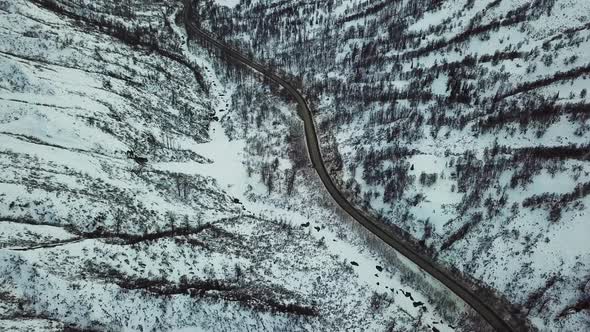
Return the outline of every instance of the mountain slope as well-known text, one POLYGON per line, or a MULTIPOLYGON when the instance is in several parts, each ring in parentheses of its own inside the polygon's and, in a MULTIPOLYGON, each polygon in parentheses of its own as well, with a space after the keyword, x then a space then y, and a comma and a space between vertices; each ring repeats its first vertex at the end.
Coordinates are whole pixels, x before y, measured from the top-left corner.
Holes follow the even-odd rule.
POLYGON ((588 99, 589 47, 588 3, 582 1, 493 1, 246 1, 230 10, 201 0, 200 25, 290 76, 295 84, 301 84, 317 113, 319 131, 325 135, 323 149, 334 156, 333 172, 361 208, 371 209, 388 224, 396 227, 442 263, 498 291, 522 309, 540 329, 576 330, 587 325, 588 248, 583 235, 589 233, 587 217, 589 169, 588 99))
POLYGON ((452 331, 462 320, 461 309, 435 289, 416 289, 422 277, 404 266, 393 253, 388 256, 368 247, 363 234, 351 228, 318 189, 318 182, 297 153, 295 138, 289 151, 278 148, 290 137, 297 116, 291 107, 254 79, 233 80, 225 64, 209 57, 204 49, 185 43, 186 35, 176 22, 181 9, 174 2, 40 1, 0 1, 0 101, 2 105, 0 120, 0 328, 14 331, 81 329, 114 331, 205 330, 385 330, 452 331), (266 164, 266 177, 247 176, 258 163, 266 164), (255 132, 238 122, 244 116, 261 127, 255 132), (282 176, 269 176, 274 161, 282 176), (256 107, 246 106, 255 95, 256 107), (295 168, 297 176, 287 176, 295 168))

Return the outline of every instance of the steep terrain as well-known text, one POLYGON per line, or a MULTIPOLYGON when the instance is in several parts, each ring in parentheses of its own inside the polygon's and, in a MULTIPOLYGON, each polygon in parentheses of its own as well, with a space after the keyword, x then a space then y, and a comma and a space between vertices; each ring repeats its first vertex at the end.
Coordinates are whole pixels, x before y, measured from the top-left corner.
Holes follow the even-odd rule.
POLYGON ((372 239, 358 230, 326 198, 304 154, 296 113, 291 105, 252 76, 244 76, 197 45, 188 45, 180 17, 181 3, 164 1, 40 1, 0 0, 0 214, 0 331, 58 331, 66 329, 153 331, 172 330, 252 331, 341 330, 449 331, 468 326, 463 309, 389 252, 366 245, 372 239))
POLYGON ((315 111, 325 153, 331 157, 334 175, 341 178, 340 184, 360 207, 373 210, 384 222, 405 232, 409 238, 442 263, 458 269, 465 277, 494 289, 519 307, 542 330, 579 330, 590 323, 588 310, 589 252, 585 239, 590 230, 587 211, 590 189, 590 148, 588 91, 589 85, 590 5, 584 1, 559 0, 535 1, 465 1, 244 1, 232 8, 216 5, 211 1, 200 1, 200 25, 264 62, 303 88, 315 111))

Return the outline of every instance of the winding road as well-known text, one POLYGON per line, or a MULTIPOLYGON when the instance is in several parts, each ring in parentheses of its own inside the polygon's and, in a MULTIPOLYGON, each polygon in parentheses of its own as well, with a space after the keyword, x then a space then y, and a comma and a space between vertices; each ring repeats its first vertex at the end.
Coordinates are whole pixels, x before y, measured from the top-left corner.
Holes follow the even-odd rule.
POLYGON ((326 189, 337 204, 359 223, 386 243, 443 284, 475 310, 497 331, 518 331, 512 327, 482 299, 440 268, 428 257, 414 250, 400 237, 387 228, 375 218, 354 207, 345 197, 341 191, 336 187, 325 166, 322 156, 312 112, 302 94, 286 80, 278 76, 265 67, 245 57, 238 51, 223 42, 219 41, 209 34, 198 27, 193 17, 192 4, 191 0, 185 0, 185 24, 190 38, 197 37, 216 47, 236 61, 267 77, 284 88, 294 97, 300 108, 299 114, 304 122, 305 136, 308 151, 312 164, 326 189))

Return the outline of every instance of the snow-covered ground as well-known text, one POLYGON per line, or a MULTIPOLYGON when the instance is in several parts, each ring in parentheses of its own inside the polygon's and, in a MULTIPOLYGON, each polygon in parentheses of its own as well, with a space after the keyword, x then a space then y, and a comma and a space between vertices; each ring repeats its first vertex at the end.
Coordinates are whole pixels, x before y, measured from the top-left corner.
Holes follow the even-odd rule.
POLYGON ((417 285, 429 285, 392 254, 384 256, 332 206, 311 168, 298 169, 292 194, 286 195, 286 173, 275 179, 273 190, 258 175, 257 163, 278 160, 277 169, 286 172, 294 167, 283 146, 292 123, 298 121, 292 106, 275 97, 254 79, 237 80, 226 74, 223 61, 213 59, 198 45, 184 46, 183 29, 173 23, 178 10, 132 1, 134 19, 127 19, 128 11, 107 1, 96 1, 91 8, 80 8, 78 2, 60 1, 60 6, 83 16, 101 13, 115 22, 124 22, 127 29, 150 26, 162 47, 187 61, 182 62, 140 46, 130 46, 91 25, 86 26, 23 0, 0 2, 0 166, 0 330, 49 331, 71 327, 115 331, 160 331, 164 330, 203 331, 285 331, 386 330, 454 331, 462 310, 451 302, 432 302, 441 293, 432 287, 419 289, 417 285), (243 114, 260 114, 262 105, 273 112, 261 118, 262 128, 247 130, 238 119, 243 114), (247 107, 243 104, 244 90, 262 92, 259 105, 247 107), (139 157, 148 158, 145 166, 139 157))
POLYGON ((240 2, 240 0, 215 0, 215 3, 219 5, 227 7, 232 8, 239 4, 240 2))
POLYGON ((217 12, 213 18, 210 8, 200 8, 204 27, 224 33, 225 38, 261 59, 300 79, 315 111, 324 151, 338 151, 341 158, 333 158, 335 174, 341 176, 341 185, 360 206, 371 210, 392 225, 402 228, 443 264, 456 268, 482 285, 494 288, 507 300, 517 305, 539 330, 584 330, 590 320, 588 312, 590 247, 584 237, 589 232, 590 176, 589 159, 590 129, 589 120, 590 58, 589 1, 576 0, 535 1, 505 0, 398 1, 334 1, 323 6, 313 1, 253 1, 231 11, 217 12))

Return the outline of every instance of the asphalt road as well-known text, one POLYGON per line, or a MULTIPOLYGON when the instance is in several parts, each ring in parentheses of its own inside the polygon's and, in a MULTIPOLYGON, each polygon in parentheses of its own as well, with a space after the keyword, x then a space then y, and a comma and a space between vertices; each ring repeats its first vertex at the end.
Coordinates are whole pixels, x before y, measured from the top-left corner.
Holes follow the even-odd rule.
POLYGON ((304 122, 305 135, 308 152, 312 163, 326 189, 337 204, 358 222, 389 245, 447 287, 476 311, 497 331, 516 331, 494 311, 491 307, 486 304, 486 299, 481 299, 441 269, 428 257, 420 253, 416 252, 399 237, 375 218, 354 207, 336 186, 325 167, 321 152, 320 146, 312 113, 303 95, 287 81, 278 76, 265 67, 245 57, 238 51, 226 44, 217 40, 208 33, 201 30, 190 16, 192 13, 190 0, 185 0, 185 23, 190 37, 198 37, 219 49, 234 60, 265 76, 269 79, 280 85, 294 97, 300 108, 299 114, 304 122))

